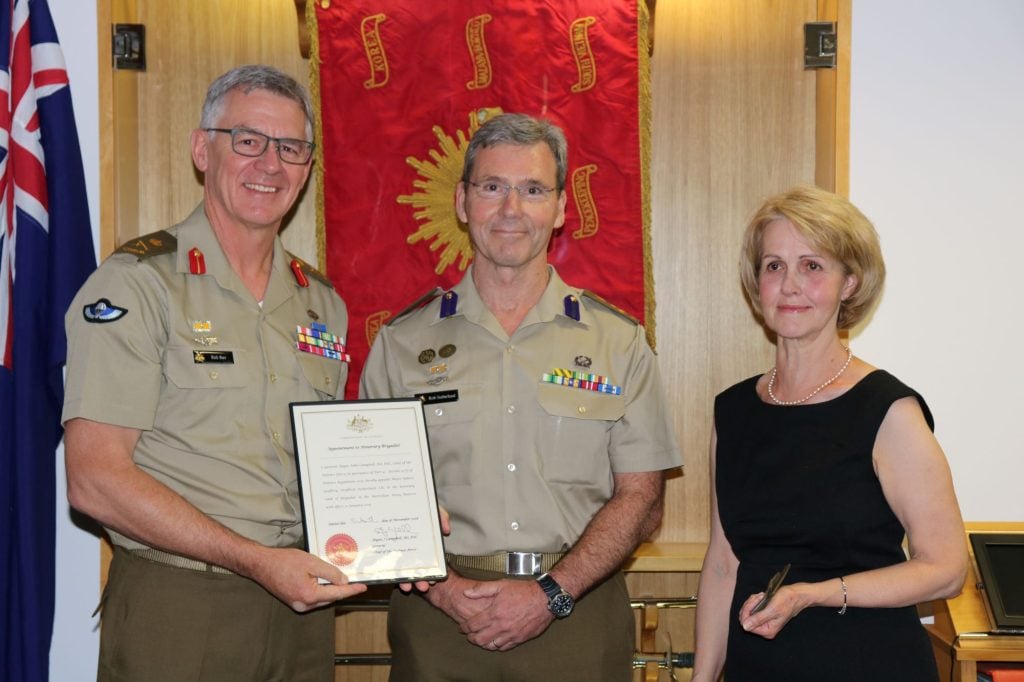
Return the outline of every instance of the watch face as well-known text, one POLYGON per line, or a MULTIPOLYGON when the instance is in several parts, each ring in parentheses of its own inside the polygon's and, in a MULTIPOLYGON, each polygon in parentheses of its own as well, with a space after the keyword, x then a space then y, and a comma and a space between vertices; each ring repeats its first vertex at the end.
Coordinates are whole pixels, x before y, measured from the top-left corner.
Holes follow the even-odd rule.
POLYGON ((565 592, 561 592, 550 600, 549 607, 552 613, 558 618, 563 618, 567 616, 572 612, 574 605, 574 600, 572 596, 565 592))

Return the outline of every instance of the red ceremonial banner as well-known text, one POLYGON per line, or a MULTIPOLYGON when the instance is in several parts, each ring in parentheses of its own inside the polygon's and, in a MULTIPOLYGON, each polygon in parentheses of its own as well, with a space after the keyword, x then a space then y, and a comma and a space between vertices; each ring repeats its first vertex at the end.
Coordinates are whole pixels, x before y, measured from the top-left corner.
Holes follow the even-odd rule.
POLYGON ((413 301, 438 286, 449 288, 460 280, 473 257, 467 231, 454 214, 454 195, 469 138, 483 121, 501 112, 519 112, 549 119, 564 129, 569 145, 566 224, 552 238, 548 256, 566 282, 595 292, 644 322, 653 338, 653 307, 648 236, 649 204, 646 177, 649 140, 648 16, 644 0, 468 0, 433 2, 418 0, 316 0, 309 9, 321 155, 317 163, 323 209, 324 267, 350 309, 348 345, 352 358, 347 396, 354 397, 360 370, 378 329, 413 301))

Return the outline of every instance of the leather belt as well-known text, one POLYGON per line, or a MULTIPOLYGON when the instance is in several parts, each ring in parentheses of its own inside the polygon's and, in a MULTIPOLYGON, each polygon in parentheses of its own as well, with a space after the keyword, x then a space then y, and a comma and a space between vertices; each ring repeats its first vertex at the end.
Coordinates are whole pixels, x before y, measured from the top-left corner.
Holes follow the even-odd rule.
POLYGON ((174 567, 196 571, 226 574, 234 574, 229 570, 219 566, 154 549, 136 549, 128 551, 133 556, 174 567))
POLYGON ((546 553, 520 552, 499 552, 491 555, 475 556, 445 554, 447 563, 454 568, 467 568, 502 573, 511 576, 523 576, 538 575, 550 571, 564 556, 566 552, 546 553))

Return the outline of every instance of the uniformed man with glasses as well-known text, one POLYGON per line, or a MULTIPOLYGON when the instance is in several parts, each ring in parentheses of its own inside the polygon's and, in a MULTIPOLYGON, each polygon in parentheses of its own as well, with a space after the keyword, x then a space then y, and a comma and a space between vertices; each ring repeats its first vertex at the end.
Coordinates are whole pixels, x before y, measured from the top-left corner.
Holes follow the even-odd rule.
POLYGON ((469 231, 475 258, 461 282, 429 303, 397 317, 378 333, 361 377, 361 396, 371 398, 419 396, 423 400, 439 501, 450 513, 451 533, 446 542, 450 577, 424 594, 395 592, 388 612, 393 681, 436 680, 631 680, 634 622, 620 565, 661 522, 664 471, 681 463, 660 388, 655 359, 639 323, 585 291, 565 283, 547 260, 548 243, 565 220, 567 147, 563 132, 548 121, 507 113, 482 124, 469 143, 454 209, 469 231))
POLYGON ((69 344, 66 402, 64 412, 69 502, 107 528, 115 549, 101 612, 100 680, 193 681, 334 680, 334 602, 366 588, 348 584, 341 570, 300 549, 303 535, 288 403, 341 397, 348 369, 344 360, 299 349, 297 330, 316 328, 343 338, 348 324, 345 305, 322 275, 284 250, 277 232, 307 179, 314 150, 312 112, 307 93, 294 79, 268 66, 244 66, 224 74, 209 87, 199 127, 191 137, 192 159, 204 178, 204 201, 182 223, 126 243, 89 278, 66 315, 69 344))

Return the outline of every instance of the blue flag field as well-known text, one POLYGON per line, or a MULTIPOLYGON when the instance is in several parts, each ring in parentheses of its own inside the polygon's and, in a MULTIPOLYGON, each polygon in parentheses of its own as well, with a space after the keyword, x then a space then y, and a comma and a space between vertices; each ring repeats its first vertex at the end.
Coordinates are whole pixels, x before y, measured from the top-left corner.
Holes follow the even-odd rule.
POLYGON ((62 370, 67 350, 62 318, 73 296, 95 266, 84 175, 67 74, 46 0, 9 0, 0 11, 0 90, 4 94, 0 110, 0 511, 0 633, 0 681, 46 682, 54 615, 55 547, 55 449, 62 436, 60 417, 63 395, 62 370))

